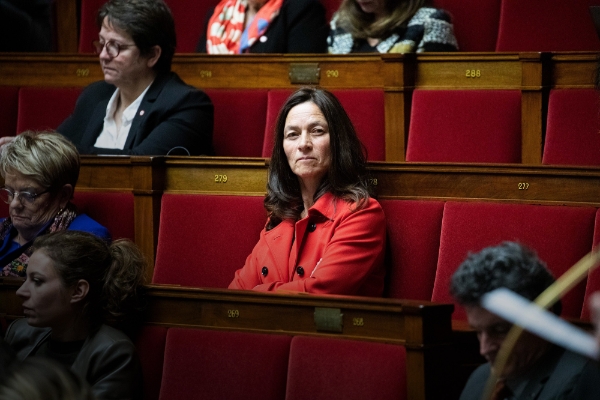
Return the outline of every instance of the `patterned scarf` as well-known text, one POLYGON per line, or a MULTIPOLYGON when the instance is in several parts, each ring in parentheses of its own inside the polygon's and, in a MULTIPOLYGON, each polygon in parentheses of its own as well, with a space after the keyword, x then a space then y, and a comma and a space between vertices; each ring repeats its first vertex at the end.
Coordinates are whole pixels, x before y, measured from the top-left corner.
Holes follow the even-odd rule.
POLYGON ((268 0, 259 10, 245 31, 244 29, 244 22, 246 11, 248 7, 247 0, 222 0, 215 8, 214 12, 209 21, 208 27, 206 48, 208 54, 240 54, 246 52, 267 30, 272 21, 278 16, 283 0, 268 0))
MULTIPOLYGON (((32 253, 31 246, 34 240, 32 240, 19 248, 15 256, 0 272, 0 276, 25 277, 28 261, 32 253)), ((49 233, 66 230, 71 223, 77 216, 76 206, 69 202, 66 206, 59 211, 52 221, 48 222, 36 237, 49 233)), ((10 235, 13 227, 10 217, 4 220, 0 226, 0 243, 5 239, 6 235, 10 235)))

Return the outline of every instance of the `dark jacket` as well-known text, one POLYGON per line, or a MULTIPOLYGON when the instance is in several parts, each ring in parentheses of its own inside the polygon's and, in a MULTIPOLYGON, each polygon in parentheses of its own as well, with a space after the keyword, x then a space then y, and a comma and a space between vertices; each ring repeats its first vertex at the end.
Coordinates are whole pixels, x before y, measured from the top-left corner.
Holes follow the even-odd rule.
MULTIPOLYGON (((111 399, 142 399, 142 379, 141 367, 133 344, 125 334, 107 325, 101 325, 99 329, 89 336, 85 341, 71 368, 72 372, 89 383, 95 396, 98 400, 111 399)), ((13 322, 7 330, 5 340, 17 354, 17 358, 21 360, 34 355, 39 346, 50 338, 51 328, 38 328, 29 326, 25 318, 13 322)))
MULTIPOLYGON (((325 15, 325 9, 319 0, 284 0, 279 14, 272 22, 263 36, 266 40, 257 40, 250 48, 250 53, 327 53, 327 39, 329 28, 325 15)), ((209 21, 214 11, 214 7, 208 11, 197 47, 197 52, 206 53, 206 35, 209 21)))
POLYGON ((161 155, 188 153, 177 148, 186 148, 191 155, 211 154, 213 123, 213 104, 205 93, 184 83, 174 72, 157 76, 145 95, 134 118, 123 150, 119 149, 107 149, 94 147, 95 142, 102 131, 107 105, 116 88, 103 81, 93 83, 86 88, 78 98, 74 112, 56 130, 73 142, 81 154, 161 155))

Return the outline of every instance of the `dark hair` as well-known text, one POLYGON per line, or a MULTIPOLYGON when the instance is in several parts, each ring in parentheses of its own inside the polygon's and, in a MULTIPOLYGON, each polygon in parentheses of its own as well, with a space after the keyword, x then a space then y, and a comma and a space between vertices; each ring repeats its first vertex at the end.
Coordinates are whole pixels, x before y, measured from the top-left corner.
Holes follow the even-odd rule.
POLYGON ((116 323, 121 320, 129 313, 138 309, 139 292, 144 281, 146 263, 140 251, 134 243, 126 239, 117 240, 109 244, 95 235, 86 232, 74 231, 61 231, 38 237, 33 243, 33 251, 41 250, 54 261, 54 265, 64 285, 69 288, 82 279, 88 282, 89 290, 84 302, 84 316, 89 317, 94 325, 106 322, 116 323))
POLYGON ((52 359, 40 357, 30 357, 14 365, 11 371, 5 377, 0 388, 0 398, 14 400, 44 399, 49 400, 91 400, 95 399, 89 384, 59 362, 52 359))
MULTIPOLYGON (((462 305, 479 305, 483 295, 498 288, 504 287, 532 301, 536 299, 543 291, 556 281, 543 262, 538 258, 534 251, 518 243, 510 242, 504 242, 498 246, 488 247, 475 254, 470 254, 466 260, 462 263, 452 277, 450 291, 454 298, 462 305)), ((554 311, 560 315, 560 302, 555 305, 554 311)))
POLYGON ((385 38, 401 27, 406 27, 407 23, 415 14, 418 10, 426 4, 427 0, 386 0, 385 4, 387 12, 387 16, 376 21, 374 15, 366 13, 362 10, 356 0, 343 0, 338 10, 338 25, 342 28, 351 33, 354 38, 365 39, 370 37, 375 38, 385 38))
POLYGON ((284 133, 286 118, 293 107, 306 102, 313 102, 323 114, 329 127, 331 159, 331 166, 315 194, 315 201, 325 193, 330 192, 335 196, 356 203, 356 209, 362 208, 371 194, 367 185, 366 156, 366 151, 357 136, 353 125, 344 109, 336 97, 328 91, 318 88, 301 88, 292 94, 286 101, 278 115, 276 124, 274 145, 268 174, 267 193, 264 204, 269 214, 270 219, 267 229, 271 229, 285 219, 298 219, 304 207, 298 177, 292 172, 283 148, 284 133))
POLYGON ((127 33, 132 38, 142 55, 150 54, 152 47, 158 45, 161 49, 161 56, 153 68, 160 73, 170 72, 172 60, 176 46, 176 36, 174 19, 168 6, 161 0, 110 0, 100 8, 97 18, 97 23, 100 30, 106 17, 108 23, 127 33))

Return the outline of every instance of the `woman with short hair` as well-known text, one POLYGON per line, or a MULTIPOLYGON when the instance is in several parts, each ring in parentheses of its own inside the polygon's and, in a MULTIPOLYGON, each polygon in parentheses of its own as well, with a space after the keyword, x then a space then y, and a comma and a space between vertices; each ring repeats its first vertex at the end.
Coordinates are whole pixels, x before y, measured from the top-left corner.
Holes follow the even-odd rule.
POLYGON ((88 383, 97 399, 142 399, 142 385, 141 368, 132 342, 125 334, 106 323, 116 324, 139 310, 139 298, 143 283, 146 264, 139 250, 132 242, 126 239, 120 239, 110 244, 89 233, 74 231, 63 231, 39 237, 34 243, 26 280, 16 293, 22 299, 25 318, 14 321, 7 330, 5 339, 15 352, 19 361, 31 357, 47 357, 59 362, 88 383))
POLYGON ((437 51, 439 52, 456 51, 458 47, 450 17, 446 11, 426 6, 428 0, 343 0, 338 10, 334 15, 330 24, 331 29, 328 39, 329 53, 338 54, 373 52, 384 53, 403 53, 437 51))
POLYGON ((110 240, 110 235, 107 229, 86 215, 77 213, 75 205, 70 202, 79 176, 80 162, 79 155, 74 145, 68 140, 56 132, 37 132, 27 131, 18 136, 10 143, 2 147, 0 155, 0 173, 4 179, 4 186, 0 190, 0 198, 9 205, 9 216, 0 221, 0 276, 25 277, 28 260, 31 254, 31 246, 34 239, 42 234, 65 230, 78 230, 90 232, 106 240, 110 240))
POLYGON ((385 216, 379 203, 372 197, 367 183, 366 156, 350 119, 337 99, 324 89, 304 88, 292 94, 285 103, 277 119, 272 157, 270 162, 266 197, 264 202, 269 218, 257 244, 241 269, 237 271, 229 288, 265 291, 283 290, 314 293, 377 296, 383 295, 384 273, 384 256, 386 233, 385 216))
POLYGON ((98 15, 99 39, 93 43, 103 71, 104 81, 93 83, 84 90, 78 100, 73 114, 62 123, 57 130, 75 143, 81 154, 162 155, 174 154, 185 155, 211 154, 212 149, 213 105, 205 93, 184 83, 177 74, 171 71, 171 64, 176 45, 175 25, 171 12, 163 0, 109 0, 100 10, 98 15))

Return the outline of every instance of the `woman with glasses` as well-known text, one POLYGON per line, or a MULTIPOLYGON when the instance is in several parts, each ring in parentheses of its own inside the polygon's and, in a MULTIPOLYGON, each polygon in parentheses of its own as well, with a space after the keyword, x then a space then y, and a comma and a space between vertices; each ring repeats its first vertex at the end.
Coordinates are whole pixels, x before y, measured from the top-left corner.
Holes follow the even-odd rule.
POLYGON ((99 39, 93 43, 104 75, 104 80, 88 86, 79 97, 73 114, 62 123, 57 130, 75 143, 80 154, 163 155, 191 155, 210 154, 212 147, 213 109, 211 101, 205 93, 185 84, 170 68, 176 45, 175 25, 171 12, 162 0, 111 0, 102 6, 98 15, 99 39))
POLYGON ((11 142, 3 147, 0 156, 0 173, 4 179, 4 187, 0 189, 0 197, 9 207, 8 218, 0 220, 0 276, 25 277, 33 240, 41 234, 65 230, 77 230, 90 232, 106 240, 111 240, 107 229, 84 214, 78 215, 75 206, 70 202, 78 178, 80 165, 78 152, 73 144, 59 134, 51 132, 39 133, 28 131, 18 136, 11 142))

